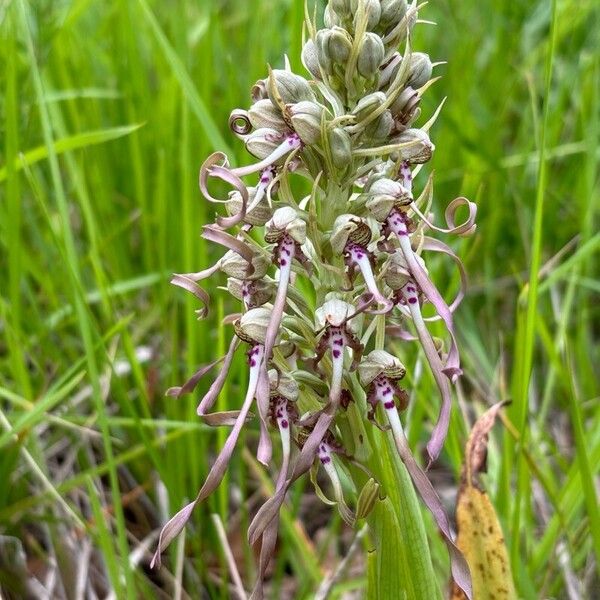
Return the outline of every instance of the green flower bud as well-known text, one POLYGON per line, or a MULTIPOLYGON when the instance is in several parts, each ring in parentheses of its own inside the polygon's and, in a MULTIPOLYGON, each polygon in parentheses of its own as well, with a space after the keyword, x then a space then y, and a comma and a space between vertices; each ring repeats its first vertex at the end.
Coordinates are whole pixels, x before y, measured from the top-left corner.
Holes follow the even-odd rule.
POLYGON ((406 130, 394 139, 394 143, 405 144, 409 144, 400 150, 400 154, 403 160, 407 160, 411 163, 416 164, 424 163, 430 160, 435 147, 431 141, 427 133, 420 129, 412 128, 406 130))
POLYGON ((342 24, 340 17, 332 8, 330 5, 327 5, 324 11, 324 23, 326 27, 338 26, 342 24))
POLYGON ((365 130, 364 135, 374 141, 386 139, 390 134, 394 126, 394 119, 390 111, 386 110, 370 124, 368 126, 365 130))
POLYGON ((382 92, 374 92, 361 98, 355 107, 352 111, 352 114, 356 116, 357 123, 361 121, 378 108, 386 101, 386 95, 382 92))
POLYGON ((379 493, 380 485, 371 477, 365 484, 360 493, 357 501, 356 516, 356 520, 368 518, 366 517, 370 514, 379 498, 379 493))
MULTIPOLYGON (((364 0, 365 10, 367 17, 367 31, 373 31, 379 23, 381 15, 381 9, 380 0, 364 0)), ((358 18, 359 14, 358 9, 359 4, 356 3, 354 22, 355 28, 358 28, 358 18)))
POLYGON ((305 100, 314 101, 315 97, 307 80, 300 76, 286 70, 280 70, 276 69, 271 71, 267 87, 268 97, 275 106, 280 106, 279 100, 285 105, 299 102, 305 100))
POLYGON ((352 143, 349 134, 341 128, 335 128, 330 130, 329 129, 328 137, 331 156, 333 164, 337 169, 345 169, 352 160, 352 143))
POLYGON ((289 116, 294 129, 304 143, 309 145, 317 143, 321 137, 321 121, 324 107, 316 102, 303 101, 286 107, 289 116))
POLYGON ((248 111, 248 118, 254 129, 269 128, 279 130, 285 129, 286 124, 278 108, 274 106, 270 100, 266 99, 262 99, 253 104, 248 111))
POLYGON ((386 42, 385 43, 387 51, 386 56, 391 57, 406 38, 408 33, 412 30, 417 20, 417 7, 415 2, 409 7, 407 8, 406 12, 393 28, 388 31, 385 37, 386 42))
POLYGON ((384 59, 385 51, 383 42, 379 36, 373 33, 367 32, 363 37, 358 56, 357 68, 360 75, 368 80, 372 79, 378 72, 380 66, 384 59))
POLYGON ((265 255, 256 253, 251 261, 255 271, 250 276, 247 274, 248 262, 237 253, 230 250, 225 254, 220 263, 220 267, 223 272, 230 277, 241 280, 247 279, 250 280, 260 279, 265 276, 271 263, 265 255))
POLYGON ((316 79, 321 80, 321 72, 320 72, 318 55, 316 46, 313 40, 309 39, 303 46, 301 58, 304 66, 311 74, 316 79))
POLYGON ((432 70, 432 64, 428 55, 420 52, 416 52, 411 54, 410 58, 409 77, 406 85, 416 89, 422 87, 431 78, 432 70))
POLYGON ((396 26, 402 19, 406 13, 408 7, 407 0, 381 0, 381 14, 379 24, 380 27, 386 32, 396 26))
POLYGON ((317 33, 316 40, 317 51, 319 62, 324 70, 331 74, 334 63, 345 67, 352 49, 352 39, 347 31, 339 27, 332 27, 334 28, 321 30, 317 33))
POLYGON ((352 14, 352 10, 351 6, 352 4, 351 0, 329 0, 329 6, 339 17, 343 18, 347 18, 352 14))

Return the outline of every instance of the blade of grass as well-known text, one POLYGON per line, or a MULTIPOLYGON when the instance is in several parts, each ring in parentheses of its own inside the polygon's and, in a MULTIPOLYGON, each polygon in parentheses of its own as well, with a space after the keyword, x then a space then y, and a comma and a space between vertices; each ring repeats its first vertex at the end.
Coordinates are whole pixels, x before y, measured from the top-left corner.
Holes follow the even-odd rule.
MULTIPOLYGON (((99 384, 99 372, 96 356, 94 352, 93 327, 85 307, 74 239, 70 224, 68 204, 61 177, 57 155, 55 151, 52 127, 44 99, 44 90, 35 52, 30 26, 30 10, 25 0, 19 0, 17 4, 22 29, 32 70, 32 79, 38 103, 43 135, 47 150, 52 181, 62 222, 64 247, 68 262, 67 267, 78 321, 84 344, 89 374, 94 392, 93 396, 99 413, 104 449, 109 467, 109 474, 112 500, 115 508, 117 539, 122 559, 128 557, 128 549, 123 512, 120 502, 119 484, 114 459, 111 439, 103 400, 99 384)), ((124 597, 131 599, 135 598, 133 578, 127 560, 123 565, 125 581, 124 597)), ((119 580, 117 589, 122 590, 119 580)))
MULTIPOLYGON (((53 152, 58 155, 71 151, 88 147, 124 137, 143 127, 143 123, 85 132, 60 138, 52 142, 53 146, 53 152)), ((49 157, 49 150, 47 146, 43 145, 22 153, 11 161, 9 165, 0 168, 0 184, 8 178, 9 170, 14 173, 19 171, 26 166, 30 166, 49 157)))

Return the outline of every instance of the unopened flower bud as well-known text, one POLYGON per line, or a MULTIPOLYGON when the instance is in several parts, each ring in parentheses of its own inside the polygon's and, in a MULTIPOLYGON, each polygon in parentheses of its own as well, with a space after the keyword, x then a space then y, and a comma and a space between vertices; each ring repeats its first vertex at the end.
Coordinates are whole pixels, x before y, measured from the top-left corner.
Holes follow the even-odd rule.
POLYGON ((296 132, 304 143, 309 145, 317 143, 321 137, 321 121, 324 107, 316 102, 303 101, 286 107, 288 113, 293 127, 296 132))
POLYGON ((299 394, 299 390, 298 383, 289 375, 285 373, 281 373, 274 369, 270 369, 268 373, 270 386, 270 396, 279 396, 287 399, 293 402, 297 401, 299 394))
POLYGON ((321 74, 319 66, 319 62, 316 45, 312 39, 309 39, 303 46, 301 58, 304 66, 311 74, 316 79, 321 79, 321 74))
POLYGON ((371 477, 365 484, 360 493, 357 501, 356 514, 356 520, 367 518, 373 509, 379 497, 380 485, 371 477))
POLYGON ((391 105, 390 109, 395 118, 405 125, 407 120, 414 112, 420 102, 419 94, 411 87, 409 86, 402 91, 391 105))
POLYGON ((357 68, 360 75, 368 80, 372 79, 378 71, 380 66, 384 59, 385 49, 382 39, 374 33, 368 32, 364 36, 361 45, 358 56, 357 68))
POLYGON ((275 211, 270 221, 266 223, 265 240, 269 243, 276 243, 286 234, 290 236, 293 240, 299 244, 303 244, 306 240, 306 224, 298 215, 295 209, 288 207, 282 207, 275 211))
POLYGON ((342 254, 344 251, 348 242, 352 242, 366 248, 371 240, 372 234, 371 229, 364 219, 351 214, 344 214, 337 217, 334 223, 330 239, 330 243, 333 250, 336 254, 342 254))
POLYGON ((341 25, 342 21, 339 15, 334 11, 330 5, 326 5, 324 12, 324 23, 327 28, 341 25))
POLYGON ((403 378, 407 372, 401 361, 391 354, 383 350, 374 350, 364 357, 358 367, 358 372, 361 385, 365 388, 369 386, 375 379, 381 375, 392 380, 398 380, 403 378))
POLYGON ((344 18, 349 17, 352 13, 352 4, 351 0, 329 0, 329 6, 339 17, 344 18))
POLYGON ((239 320, 234 325, 234 329, 237 336, 244 341, 251 344, 264 344, 265 342, 267 329, 271 319, 272 308, 258 307, 250 310, 243 314, 239 320))
POLYGON ((279 147, 284 138, 284 134, 276 129, 268 128, 255 129, 245 140, 245 146, 248 152, 257 158, 262 159, 267 157, 278 147, 279 147))
MULTIPOLYGON (((273 213, 273 209, 269 205, 267 197, 263 190, 260 190, 262 197, 258 203, 246 212, 243 221, 254 226, 263 226, 271 217, 273 213)), ((226 203, 226 209, 230 215, 235 215, 240 212, 242 205, 242 196, 237 190, 230 193, 229 197, 226 203)), ((259 188, 255 187, 248 187, 248 197, 247 206, 253 205, 259 188)))
POLYGON ((420 129, 412 128, 405 131, 395 138, 394 142, 400 144, 408 144, 400 150, 401 158, 413 164, 417 164, 424 163, 430 160, 435 147, 426 132, 420 129))
POLYGON ((315 97, 306 79, 289 71, 276 69, 271 71, 267 86, 268 97, 275 106, 279 106, 279 98, 284 105, 299 102, 305 100, 315 101, 315 97))
POLYGON ((374 141, 386 139, 390 134, 394 126, 394 119, 390 110, 386 110, 371 123, 366 127, 364 135, 374 141))
POLYGON ((284 130, 286 128, 286 124, 278 108, 268 99, 264 99, 256 102, 252 105, 248 111, 248 117, 252 126, 256 129, 268 128, 280 131, 284 130))
POLYGON ((339 169, 345 169, 352 160, 352 143, 349 134, 341 128, 335 128, 330 130, 329 129, 328 138, 332 161, 334 166, 339 169))
POLYGON ((407 0, 380 0, 381 8, 381 13, 379 25, 382 30, 386 32, 396 26, 402 19, 406 13, 408 5, 407 4, 407 0))
POLYGON ((252 265, 255 271, 248 275, 248 262, 242 256, 231 250, 225 254, 220 263, 220 267, 223 272, 230 277, 242 280, 247 279, 251 280, 260 279, 265 276, 270 265, 268 258, 264 254, 255 253, 252 260, 252 265))
MULTIPOLYGON (((381 15, 381 9, 380 0, 364 0, 365 13, 367 16, 367 22, 366 29, 369 31, 373 31, 379 23, 381 15)), ((356 7, 354 9, 355 13, 354 24, 356 29, 358 25, 358 17, 360 16, 360 12, 358 11, 359 3, 355 2, 356 7)))
POLYGON ((359 122, 381 106, 386 100, 386 95, 382 92, 375 92, 362 97, 352 111, 352 114, 356 116, 357 123, 359 122))
POLYGON ((334 63, 343 66, 344 66, 348 60, 352 49, 352 39, 346 30, 339 27, 332 27, 334 28, 321 30, 317 33, 316 40, 317 53, 319 62, 324 69, 331 74, 334 63))
POLYGON ((410 56, 409 76, 406 85, 416 89, 422 87, 431 78, 432 70, 432 64, 428 55, 424 53, 414 52, 410 56))

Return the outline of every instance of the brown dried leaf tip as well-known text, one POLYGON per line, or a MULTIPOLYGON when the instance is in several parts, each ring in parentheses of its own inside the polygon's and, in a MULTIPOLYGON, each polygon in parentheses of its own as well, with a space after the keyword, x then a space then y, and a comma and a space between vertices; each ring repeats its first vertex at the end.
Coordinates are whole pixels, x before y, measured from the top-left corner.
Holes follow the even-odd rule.
MULTIPOLYGON (((478 478, 478 474, 485 469, 487 453, 488 435, 500 410, 507 402, 498 402, 483 414, 474 425, 466 445, 461 487, 459 491, 456 513, 456 519, 458 530, 457 545, 467 560, 471 573, 473 588, 473 597, 479 600, 513 600, 517 599, 507 551, 502 530, 493 505, 478 478)), ((453 585, 451 600, 464 600, 465 595, 457 586, 453 585)))

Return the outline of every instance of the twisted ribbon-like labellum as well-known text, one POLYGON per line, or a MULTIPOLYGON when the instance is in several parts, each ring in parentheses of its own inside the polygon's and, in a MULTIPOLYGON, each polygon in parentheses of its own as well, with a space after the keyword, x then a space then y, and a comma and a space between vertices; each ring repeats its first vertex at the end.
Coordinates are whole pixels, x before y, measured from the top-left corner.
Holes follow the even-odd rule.
MULTIPOLYGON (((287 478, 289 467, 291 451, 291 433, 290 435, 291 423, 290 418, 287 408, 287 400, 280 398, 275 408, 275 417, 280 435, 282 452, 282 462, 275 486, 276 495, 285 485, 287 478)), ((259 559, 259 570, 254 590, 249 600, 261 600, 263 597, 263 583, 267 568, 271 558, 274 552, 277 539, 278 527, 278 519, 274 518, 271 522, 263 534, 259 559)))
POLYGON ((410 311, 417 334, 424 351, 441 396, 441 406, 437 422, 433 430, 431 438, 427 445, 427 450, 430 460, 430 464, 439 456, 446 437, 449 423, 451 404, 451 392, 449 382, 443 373, 443 366, 431 336, 422 317, 417 290, 415 284, 409 281, 401 291, 410 311))
POLYGON ((392 211, 387 221, 391 231, 396 234, 403 254, 412 276, 421 290, 433 305, 451 335, 451 344, 443 371, 453 383, 462 374, 458 349, 455 341, 453 319, 451 310, 417 259, 411 245, 408 229, 405 218, 399 211, 392 211))
POLYGON ((262 170, 269 167, 274 164, 279 160, 292 152, 301 148, 302 146, 302 142, 297 134, 291 134, 276 148, 267 157, 255 164, 237 168, 231 170, 231 173, 239 177, 251 174, 262 170))
POLYGON ((344 349, 346 345, 345 335, 337 328, 333 329, 329 338, 329 346, 331 351, 332 367, 332 373, 328 405, 319 415, 313 429, 303 445, 300 453, 295 462, 291 476, 285 483, 261 508, 250 525, 248 532, 249 542, 253 545, 264 532, 272 521, 278 514, 288 489, 295 481, 309 469, 315 458, 318 448, 322 441, 332 422, 340 402, 343 375, 344 349))
POLYGON ((183 529, 191 516, 194 508, 214 491, 222 480, 236 445, 239 435, 249 413, 250 407, 254 398, 258 381, 260 364, 265 350, 261 344, 255 344, 249 352, 250 374, 246 396, 233 427, 228 436, 203 485, 194 501, 187 505, 172 518, 163 528, 159 536, 158 546, 151 563, 151 568, 156 564, 160 564, 160 556, 162 552, 169 544, 183 529))
POLYGON ((251 275, 255 271, 252 262, 255 255, 251 247, 246 243, 238 239, 223 231, 212 226, 207 225, 203 227, 202 236, 206 240, 214 242, 223 246, 235 252, 247 261, 248 265, 248 275, 251 275))

